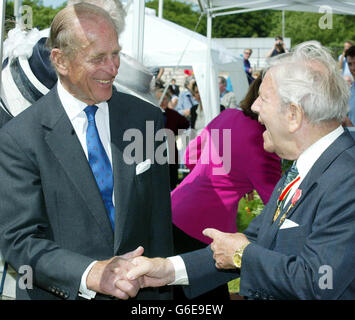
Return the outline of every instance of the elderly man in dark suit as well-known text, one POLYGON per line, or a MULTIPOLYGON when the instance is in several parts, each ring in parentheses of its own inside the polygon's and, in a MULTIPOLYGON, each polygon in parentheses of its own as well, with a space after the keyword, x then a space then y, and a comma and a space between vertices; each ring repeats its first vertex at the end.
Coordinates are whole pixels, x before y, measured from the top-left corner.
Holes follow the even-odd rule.
MULTIPOLYGON (((126 272, 134 266, 127 259, 143 254, 143 245, 148 256, 162 255, 167 256, 172 253, 172 242, 168 165, 159 165, 154 158, 154 152, 163 142, 156 142, 146 136, 147 121, 154 133, 164 126, 162 115, 159 109, 132 96, 112 91, 112 85, 120 64, 117 25, 104 10, 89 4, 79 4, 65 8, 59 12, 53 21, 49 41, 52 62, 59 77, 58 83, 50 92, 4 126, 0 133, 0 191, 2 195, 0 206, 0 246, 5 260, 17 270, 26 265, 33 271, 33 283, 18 283, 16 299, 76 299, 80 297, 102 299, 114 297, 124 299, 135 296, 141 284, 127 279, 126 272), (133 156, 126 148, 131 142, 127 130, 142 133, 142 148, 133 156)), ((164 299, 172 297, 169 289, 147 289, 140 290, 137 299, 164 299)))
POLYGON ((229 234, 213 229, 205 229, 204 234, 212 238, 213 242, 210 247, 168 259, 136 257, 132 262, 138 266, 129 272, 128 277, 132 279, 145 274, 144 285, 156 286, 168 283, 187 284, 185 291, 190 297, 197 296, 224 282, 240 276, 240 294, 253 299, 355 299, 355 252, 354 248, 355 234, 355 141, 341 124, 348 111, 348 90, 330 53, 317 42, 299 44, 292 53, 279 56, 272 61, 260 88, 260 95, 251 109, 259 115, 259 121, 267 127, 263 135, 265 150, 276 152, 282 158, 296 161, 285 176, 281 178, 263 212, 252 221, 244 233, 229 234), (182 268, 176 263, 182 258, 182 268))

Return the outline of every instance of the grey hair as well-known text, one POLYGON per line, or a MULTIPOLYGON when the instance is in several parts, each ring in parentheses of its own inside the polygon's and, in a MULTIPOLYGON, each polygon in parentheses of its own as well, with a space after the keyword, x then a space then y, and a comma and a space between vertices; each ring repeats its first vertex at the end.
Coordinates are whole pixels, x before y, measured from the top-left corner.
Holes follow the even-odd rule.
POLYGON ((108 13, 108 12, 97 6, 85 2, 66 7, 57 13, 53 20, 51 25, 49 39, 48 37, 46 44, 50 51, 54 48, 62 50, 67 57, 73 57, 77 52, 80 46, 80 42, 77 41, 76 34, 73 30, 73 22, 76 19, 86 15, 99 16, 107 21, 109 21, 115 29, 115 24, 113 20, 108 13))
POLYGON ((327 48, 323 47, 318 41, 309 41, 297 45, 292 52, 276 56, 268 61, 268 67, 265 72, 270 71, 272 78, 276 85, 282 108, 294 104, 302 107, 308 120, 312 123, 316 124, 323 121, 336 120, 341 123, 345 118, 349 110, 349 90, 339 70, 336 62, 327 48))
POLYGON ((73 5, 81 3, 88 3, 100 7, 106 11, 108 12, 115 24, 116 30, 118 36, 122 33, 125 27, 125 23, 126 13, 120 0, 68 0, 67 6, 73 5))

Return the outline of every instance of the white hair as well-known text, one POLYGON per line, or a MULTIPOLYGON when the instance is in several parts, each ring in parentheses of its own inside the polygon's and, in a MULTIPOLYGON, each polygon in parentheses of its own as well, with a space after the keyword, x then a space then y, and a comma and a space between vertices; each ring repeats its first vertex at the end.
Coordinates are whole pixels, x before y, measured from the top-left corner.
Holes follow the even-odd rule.
POLYGON ((270 71, 277 88, 282 108, 291 104, 300 105, 303 109, 306 116, 311 123, 318 123, 322 121, 336 120, 342 122, 345 118, 349 110, 349 90, 340 72, 336 62, 328 50, 316 41, 310 41, 299 44, 292 52, 276 56, 268 61, 269 65, 266 71, 270 71))
POLYGON ((88 3, 100 7, 109 13, 115 25, 118 36, 122 33, 125 27, 125 21, 126 13, 120 0, 68 0, 67 6, 73 5, 81 3, 88 3))

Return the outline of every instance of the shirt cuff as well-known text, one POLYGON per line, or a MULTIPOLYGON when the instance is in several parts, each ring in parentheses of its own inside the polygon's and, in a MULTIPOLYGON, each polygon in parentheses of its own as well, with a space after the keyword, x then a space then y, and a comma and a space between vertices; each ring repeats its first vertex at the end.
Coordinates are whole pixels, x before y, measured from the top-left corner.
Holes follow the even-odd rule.
POLYGON ((78 295, 86 299, 90 300, 96 297, 96 292, 92 290, 89 290, 86 285, 86 282, 88 274, 90 271, 92 267, 97 261, 94 261, 89 265, 85 271, 82 276, 78 295))
POLYGON ((187 273, 185 264, 183 260, 180 256, 175 256, 174 257, 170 257, 166 258, 169 259, 172 263, 174 267, 175 271, 175 280, 167 285, 189 285, 189 281, 187 273))

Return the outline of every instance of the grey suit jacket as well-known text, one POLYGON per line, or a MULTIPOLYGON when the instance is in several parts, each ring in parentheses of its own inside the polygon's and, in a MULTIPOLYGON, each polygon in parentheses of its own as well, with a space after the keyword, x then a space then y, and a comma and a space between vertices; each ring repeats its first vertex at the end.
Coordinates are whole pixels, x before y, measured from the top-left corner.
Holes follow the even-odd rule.
MULTIPOLYGON (((0 192, 1 196, 0 209, 0 248, 6 260, 17 270, 24 264, 32 267, 34 279, 34 288, 23 290, 17 287, 17 299, 53 299, 57 298, 76 299, 82 274, 92 261, 105 259, 128 252, 142 245, 147 256, 168 256, 172 254, 171 214, 168 168, 167 164, 159 165, 152 159, 153 163, 150 169, 140 175, 136 175, 136 163, 128 164, 126 160, 132 160, 133 152, 124 160, 124 150, 135 138, 124 138, 125 131, 129 129, 137 129, 142 133, 143 153, 142 161, 152 154, 162 142, 153 143, 154 133, 163 126, 162 114, 159 109, 132 96, 115 92, 108 103, 110 120, 115 202, 115 231, 113 232, 98 188, 83 150, 72 126, 58 98, 56 86, 49 93, 4 126, 0 131, 0 192), (151 135, 146 128, 146 120, 153 122, 151 135), (151 142, 147 147, 146 142, 150 135, 151 142)), ((166 299, 172 297, 168 288, 154 289, 140 290, 137 299, 166 299)))
MULTIPOLYGON (((287 214, 287 218, 299 226, 280 230, 279 219, 273 224, 272 220, 276 209, 276 205, 285 177, 280 180, 263 212, 250 223, 245 233, 252 243, 245 249, 242 260, 240 294, 255 299, 355 299, 355 187, 355 142, 347 130, 321 155, 299 187, 302 191, 301 197, 287 214)), ((189 278, 191 283, 185 290, 190 297, 198 296, 219 284, 237 277, 239 273, 217 271, 212 260, 212 251, 208 248, 182 256, 186 264, 189 278)))

